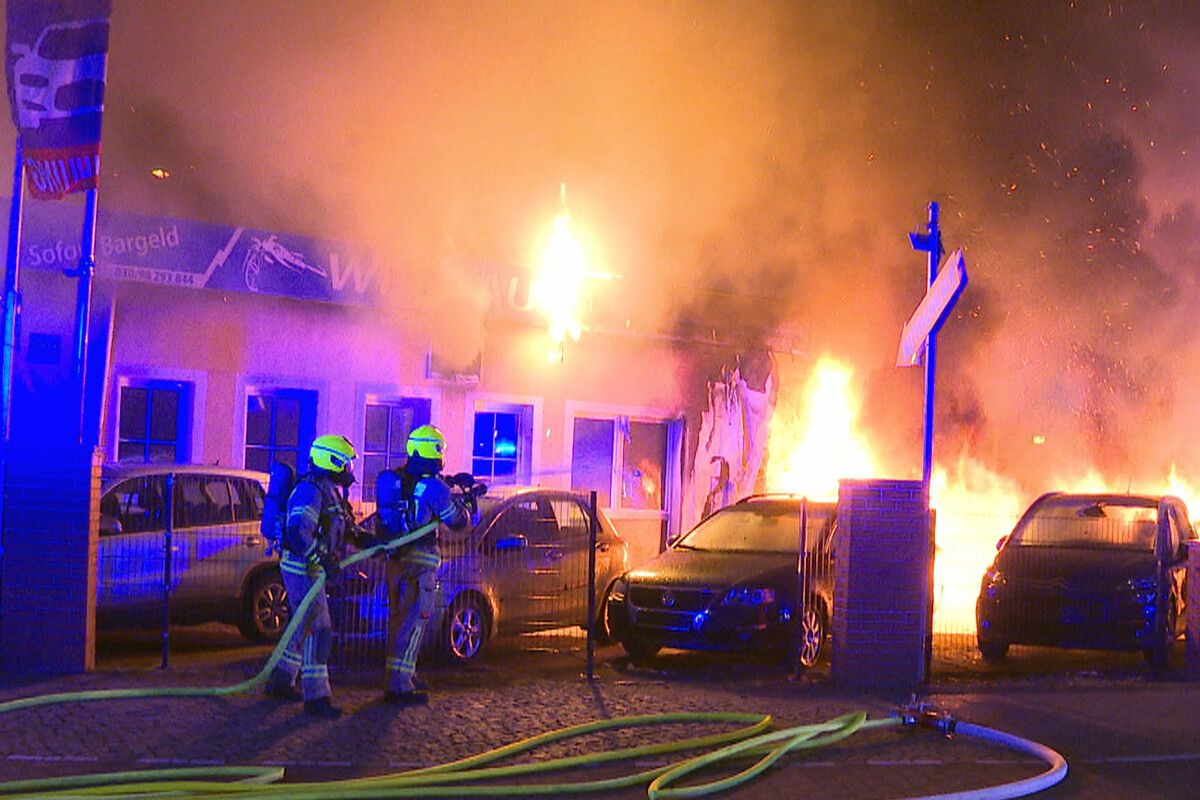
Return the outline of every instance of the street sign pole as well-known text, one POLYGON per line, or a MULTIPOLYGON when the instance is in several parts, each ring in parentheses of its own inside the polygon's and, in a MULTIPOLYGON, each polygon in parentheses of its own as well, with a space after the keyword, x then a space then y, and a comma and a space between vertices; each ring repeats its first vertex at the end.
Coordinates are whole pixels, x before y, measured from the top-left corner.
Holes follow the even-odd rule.
MULTIPOLYGON (((930 491, 932 454, 934 389, 936 370, 936 328, 927 335, 924 355, 925 379, 922 482, 927 503, 930 491)), ((942 254, 942 245, 938 222, 938 204, 935 200, 928 206, 929 218, 926 234, 909 234, 913 249, 927 252, 928 268, 928 285, 932 287, 936 279, 939 261, 942 254)))

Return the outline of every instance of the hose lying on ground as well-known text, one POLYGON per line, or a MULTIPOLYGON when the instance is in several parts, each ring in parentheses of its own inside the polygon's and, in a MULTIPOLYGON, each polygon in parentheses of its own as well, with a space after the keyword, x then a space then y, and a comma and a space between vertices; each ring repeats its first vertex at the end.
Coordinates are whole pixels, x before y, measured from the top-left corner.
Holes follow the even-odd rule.
MULTIPOLYGON (((325 573, 320 571, 309 591, 297 605, 276 647, 259 673, 247 680, 234 685, 222 687, 173 687, 146 689, 127 689, 93 690, 42 695, 0 703, 0 714, 20 709, 62 703, 130 698, 219 696, 237 694, 253 689, 267 680, 297 628, 302 624, 307 611, 320 591, 324 591, 325 573)), ((359 551, 342 560, 338 566, 343 569, 377 554, 390 551, 415 541, 435 529, 438 523, 434 521, 394 540, 359 551)))
MULTIPOLYGON (((757 777, 787 753, 834 744, 863 729, 903 726, 904 715, 867 721, 865 711, 848 714, 825 722, 766 732, 772 720, 769 715, 694 712, 618 718, 568 727, 522 740, 475 756, 441 765, 380 776, 316 783, 278 783, 284 770, 272 767, 209 767, 151 770, 0 783, 0 796, 9 800, 46 800, 65 797, 144 798, 167 796, 200 800, 334 800, 338 798, 391 798, 560 795, 622 790, 646 784, 649 800, 699 797, 733 789, 757 777), (492 763, 562 740, 613 729, 684 723, 749 723, 734 731, 541 761, 489 767, 492 763), (613 778, 563 783, 513 783, 514 779, 583 767, 717 746, 721 748, 673 763, 613 778), (756 756, 759 760, 735 774, 705 783, 676 787, 670 785, 690 774, 733 760, 756 756)), ((1050 768, 1034 777, 1000 785, 908 800, 1003 800, 1028 795, 1058 783, 1066 775, 1066 761, 1056 752, 1040 744, 988 728, 960 723, 956 732, 1043 758, 1050 768)))
MULTIPOLYGON (((826 722, 770 731, 771 715, 710 712, 663 714, 615 718, 555 730, 447 764, 374 777, 316 783, 279 783, 285 772, 277 767, 201 767, 149 770, 0 782, 0 798, 38 800, 72 797, 141 798, 166 795, 182 798, 236 798, 243 800, 333 800, 337 798, 381 798, 556 795, 618 790, 646 784, 649 800, 697 797, 732 789, 760 775, 788 753, 834 744, 861 730, 915 724, 925 725, 1017 750, 1045 761, 1050 768, 1034 777, 992 787, 932 796, 921 800, 1001 800, 1025 796, 1057 784, 1066 774, 1067 764, 1059 753, 1043 745, 1006 733, 933 714, 923 706, 915 710, 905 707, 897 716, 868 721, 865 712, 851 713, 826 722), (743 728, 698 737, 507 766, 487 765, 559 741, 607 730, 684 723, 717 724, 746 723, 743 728), (495 783, 520 777, 716 746, 720 748, 656 768, 614 778, 568 783, 495 783), (728 761, 758 756, 757 761, 733 775, 701 784, 672 786, 687 775, 728 761)), ((59 703, 129 698, 221 696, 244 692, 264 683, 324 582, 323 572, 297 607, 277 646, 258 675, 234 686, 101 690, 42 695, 0 703, 0 713, 59 703)), ((426 534, 436 523, 429 524, 400 539, 355 553, 341 562, 343 568, 382 551, 402 546, 426 534)))

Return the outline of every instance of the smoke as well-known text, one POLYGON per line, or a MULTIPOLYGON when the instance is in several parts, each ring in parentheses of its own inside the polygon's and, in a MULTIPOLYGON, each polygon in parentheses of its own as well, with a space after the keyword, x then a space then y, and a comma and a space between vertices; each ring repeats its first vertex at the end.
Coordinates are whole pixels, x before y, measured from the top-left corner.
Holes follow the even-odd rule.
POLYGON ((904 235, 923 226, 929 201, 940 202, 945 245, 966 248, 970 284, 939 339, 936 455, 949 461, 965 453, 1036 491, 1091 468, 1113 481, 1155 480, 1172 465, 1200 474, 1189 436, 1200 422, 1194 306, 1200 226, 1192 177, 1200 151, 1195 106, 1200 9, 1191 3, 1048 2, 968 3, 927 0, 857 0, 848 3, 484 0, 404 3, 238 0, 142 0, 115 4, 105 129, 104 201, 121 208, 361 241, 375 250, 399 320, 468 356, 479 342, 486 301, 462 266, 482 260, 528 266, 558 207, 559 187, 600 271, 620 274, 626 316, 639 329, 670 330, 701 323, 753 347, 781 334, 803 344, 807 361, 828 353, 854 363, 867 391, 863 423, 897 475, 920 469, 921 375, 893 366, 900 328, 924 292, 926 266, 904 235), (156 165, 171 170, 167 182, 149 177, 156 165))

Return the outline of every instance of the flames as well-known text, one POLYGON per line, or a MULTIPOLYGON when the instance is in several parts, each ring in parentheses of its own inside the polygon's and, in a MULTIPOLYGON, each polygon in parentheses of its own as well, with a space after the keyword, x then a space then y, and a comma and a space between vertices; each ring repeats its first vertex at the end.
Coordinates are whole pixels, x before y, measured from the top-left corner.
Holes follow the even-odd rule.
POLYGON ((836 500, 839 479, 847 477, 867 478, 876 477, 877 471, 866 440, 857 430, 857 418, 861 405, 852 385, 853 373, 848 366, 826 357, 817 362, 808 381, 802 402, 796 407, 788 407, 778 406, 772 421, 768 439, 769 459, 767 481, 768 491, 789 492, 820 500, 836 500))
MULTIPOLYGON (((1184 500, 1192 514, 1200 513, 1200 506, 1191 500, 1199 495, 1173 467, 1165 480, 1115 487, 1090 465, 1074 478, 1066 478, 1032 492, 1006 476, 995 473, 966 453, 948 458, 935 452, 930 488, 931 506, 935 512, 934 633, 975 634, 974 608, 982 576, 996 552, 996 546, 1030 502, 1043 491, 1092 492, 1144 492, 1176 495, 1184 500)), ((835 500, 841 478, 898 477, 880 464, 857 420, 862 403, 852 367, 833 358, 823 357, 815 364, 799 397, 790 398, 781 393, 768 436, 767 491, 795 493, 819 500, 835 500)))
POLYGON ((581 328, 578 316, 582 285, 587 272, 584 248, 571 229, 565 203, 565 185, 561 188, 560 211, 556 216, 541 256, 537 274, 531 286, 531 300, 547 320, 552 343, 550 361, 562 361, 562 344, 568 334, 574 342, 580 338, 581 328))

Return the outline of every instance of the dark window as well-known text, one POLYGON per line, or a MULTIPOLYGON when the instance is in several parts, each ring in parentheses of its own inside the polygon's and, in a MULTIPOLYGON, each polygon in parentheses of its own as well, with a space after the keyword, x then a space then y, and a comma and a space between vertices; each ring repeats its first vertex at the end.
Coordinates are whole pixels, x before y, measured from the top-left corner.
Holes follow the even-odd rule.
POLYGON ((516 475, 520 454, 520 435, 519 414, 510 412, 477 412, 475 416, 472 467, 472 474, 480 480, 489 481, 516 475))
POLYGON ((175 463, 187 460, 186 438, 188 386, 184 384, 153 383, 139 386, 122 386, 120 393, 118 416, 118 443, 117 460, 121 462, 148 463, 175 463))
POLYGON ((427 398, 404 398, 399 400, 379 403, 368 403, 366 407, 362 470, 363 501, 375 502, 375 482, 380 472, 402 465, 406 458, 406 445, 408 437, 413 429, 430 422, 431 404, 427 398))
POLYGON ((307 467, 307 452, 314 438, 316 393, 308 391, 284 390, 268 394, 250 394, 247 399, 245 465, 247 469, 267 472, 273 462, 285 463, 302 473, 307 467))
POLYGON ((127 479, 105 493, 101 502, 101 513, 116 518, 123 533, 140 533, 150 531, 165 530, 165 478, 160 476, 127 479))

